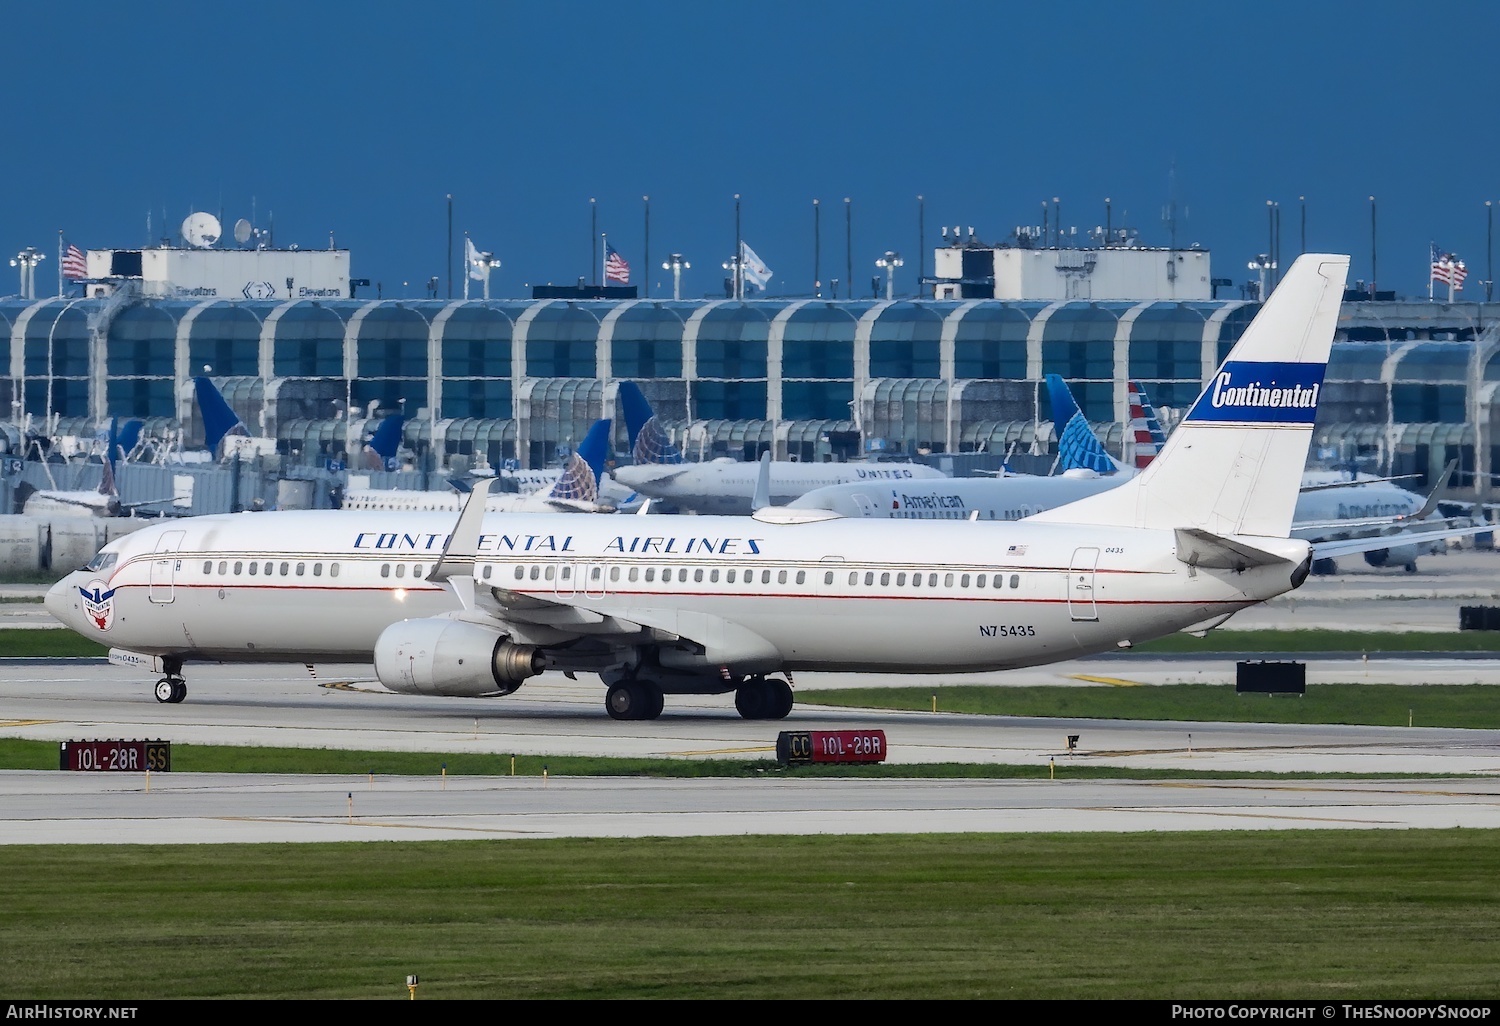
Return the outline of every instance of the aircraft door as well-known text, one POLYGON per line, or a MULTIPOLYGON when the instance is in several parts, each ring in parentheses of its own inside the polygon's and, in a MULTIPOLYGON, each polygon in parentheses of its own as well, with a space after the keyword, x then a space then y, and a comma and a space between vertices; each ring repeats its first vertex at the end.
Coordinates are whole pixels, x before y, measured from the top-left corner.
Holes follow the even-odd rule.
POLYGON ((171 531, 163 533, 158 541, 150 568, 148 597, 150 602, 160 604, 168 604, 174 601, 175 581, 175 574, 181 565, 181 560, 176 557, 186 531, 171 531))
POLYGON ((1100 550, 1096 547, 1078 547, 1074 552, 1069 569, 1067 599, 1071 621, 1075 622, 1088 621, 1098 621, 1095 587, 1096 569, 1100 550))
POLYGON ((603 565, 598 563, 591 563, 580 566, 580 573, 585 576, 579 583, 581 589, 588 598, 603 598, 605 594, 605 569, 603 565))

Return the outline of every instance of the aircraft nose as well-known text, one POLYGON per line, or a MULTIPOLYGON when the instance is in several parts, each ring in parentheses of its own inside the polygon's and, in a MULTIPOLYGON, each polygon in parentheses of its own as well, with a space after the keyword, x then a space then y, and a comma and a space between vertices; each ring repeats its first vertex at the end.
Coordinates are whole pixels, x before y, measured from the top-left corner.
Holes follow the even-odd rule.
POLYGON ((50 588, 46 594, 44 602, 46 608, 57 620, 70 627, 74 625, 72 614, 74 606, 73 599, 77 593, 77 587, 74 581, 76 574, 69 574, 50 588))

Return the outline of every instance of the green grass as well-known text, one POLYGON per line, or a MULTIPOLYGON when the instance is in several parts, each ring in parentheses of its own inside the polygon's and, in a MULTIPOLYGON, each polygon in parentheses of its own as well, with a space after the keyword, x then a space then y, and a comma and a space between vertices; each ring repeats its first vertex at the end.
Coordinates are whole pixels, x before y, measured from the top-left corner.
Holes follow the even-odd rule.
MULTIPOLYGON (((1410 779, 1423 774, 1322 774, 1131 768, 1091 764, 1071 759, 1057 766, 1046 763, 1008 764, 947 763, 931 764, 833 764, 785 767, 771 759, 720 760, 529 756, 408 752, 367 752, 325 749, 267 748, 172 744, 172 772, 372 775, 377 777, 462 775, 551 777, 750 778, 868 777, 873 778, 1078 780, 1093 779, 1172 780, 1213 779, 1295 779, 1353 777, 1360 779, 1410 779)), ((0 738, 0 770, 58 770, 59 742, 0 738)))
POLYGON ((1500 651, 1500 631, 1411 632, 1341 631, 1321 630, 1215 630, 1200 638, 1180 633, 1135 646, 1132 651, 1143 654, 1272 652, 1311 653, 1443 652, 1500 651))
POLYGON ((1005 686, 891 687, 818 690, 798 689, 798 703, 931 712, 935 696, 937 711, 1003 716, 1058 718, 1371 725, 1492 729, 1500 727, 1500 685, 1308 684, 1305 696, 1238 694, 1231 685, 1183 684, 1133 687, 1005 686))
POLYGON ((0 658, 23 658, 106 657, 108 648, 65 629, 41 629, 8 628, 0 630, 0 658))
POLYGON ((407 1000, 405 977, 419 975, 418 998, 1081 999, 1493 999, 1500 954, 1500 833, 1489 829, 1115 834, 996 834, 147 846, 0 846, 7 909, 0 944, 8 994, 27 999, 298 998, 407 1000))

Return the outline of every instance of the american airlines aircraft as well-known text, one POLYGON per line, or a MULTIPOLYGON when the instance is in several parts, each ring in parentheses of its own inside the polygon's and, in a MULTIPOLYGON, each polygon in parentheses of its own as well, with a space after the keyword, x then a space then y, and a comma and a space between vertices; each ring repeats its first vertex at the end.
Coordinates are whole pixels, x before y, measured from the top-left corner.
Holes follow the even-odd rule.
MULTIPOLYGON (((701 513, 747 515, 753 512, 751 498, 762 470, 759 463, 722 458, 700 463, 685 462, 679 449, 671 443, 641 392, 632 382, 620 382, 618 394, 632 442, 633 465, 616 468, 612 475, 620 484, 677 509, 701 513)), ((772 461, 769 471, 770 497, 773 504, 784 505, 813 488, 851 481, 898 482, 949 477, 935 468, 911 462, 814 462, 772 461)))
POLYGON ((76 632, 114 647, 114 659, 159 671, 158 700, 182 701, 184 664, 193 660, 305 662, 371 660, 380 683, 396 692, 471 697, 507 695, 546 669, 599 674, 609 715, 622 720, 657 717, 668 694, 732 693, 742 717, 780 719, 793 708, 792 673, 815 670, 909 673, 995 670, 1043 664, 1121 648, 1178 631, 1210 630, 1241 609, 1298 587, 1310 572, 1310 543, 1290 537, 1292 516, 1349 264, 1347 255, 1301 255, 1151 465, 1116 489, 1015 522, 851 520, 825 512, 764 509, 751 517, 593 517, 484 513, 482 481, 461 514, 294 511, 205 516, 139 531, 108 545, 88 568, 69 575, 48 592, 47 609, 76 632))
POLYGON ((136 508, 158 506, 171 501, 170 497, 127 504, 122 502, 117 488, 116 471, 121 460, 127 458, 139 443, 143 422, 132 418, 122 427, 115 417, 111 422, 105 445, 105 454, 100 484, 95 489, 37 489, 26 483, 17 488, 16 511, 24 515, 45 519, 60 517, 118 517, 131 515, 136 508))

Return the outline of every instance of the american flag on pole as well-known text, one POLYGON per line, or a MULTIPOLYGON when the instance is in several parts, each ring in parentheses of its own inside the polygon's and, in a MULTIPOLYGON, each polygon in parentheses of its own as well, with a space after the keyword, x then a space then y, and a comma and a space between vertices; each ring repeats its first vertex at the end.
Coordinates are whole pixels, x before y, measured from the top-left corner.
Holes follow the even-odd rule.
POLYGON ((628 263, 611 244, 606 244, 605 278, 607 282, 629 283, 630 269, 628 263))
POLYGON ((1461 290, 1468 273, 1464 262, 1450 255, 1449 278, 1450 283, 1455 291, 1461 290))
POLYGON ((85 252, 79 250, 75 245, 68 244, 61 264, 63 276, 70 279, 82 279, 87 277, 87 261, 85 252))
POLYGON ((1450 280, 1446 255, 1441 252, 1434 242, 1430 246, 1430 254, 1431 280, 1448 283, 1450 280))

